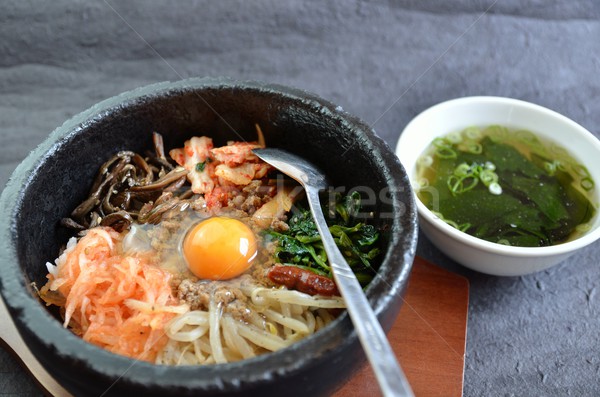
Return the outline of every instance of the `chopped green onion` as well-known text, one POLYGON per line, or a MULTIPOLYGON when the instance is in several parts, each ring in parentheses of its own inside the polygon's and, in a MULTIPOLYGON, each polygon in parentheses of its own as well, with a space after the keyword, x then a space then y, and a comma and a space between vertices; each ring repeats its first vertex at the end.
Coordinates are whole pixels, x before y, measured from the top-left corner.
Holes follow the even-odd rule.
POLYGON ((590 177, 589 171, 588 171, 586 167, 580 164, 577 164, 573 166, 573 171, 574 169, 575 173, 582 177, 590 177))
POLYGON ((593 189, 595 185, 593 180, 589 177, 588 177, 581 179, 580 184, 581 186, 584 190, 589 191, 593 189))
POLYGON ((556 165, 556 161, 554 162, 544 162, 544 168, 548 174, 548 175, 553 176, 555 175, 556 170, 557 166, 556 165))
POLYGON ((425 156, 421 156, 417 161, 419 166, 427 167, 431 166, 433 163, 433 159, 432 157, 428 155, 423 155, 425 156))
POLYGON ((459 147, 462 151, 475 154, 480 154, 483 150, 483 146, 480 144, 476 142, 471 141, 467 141, 462 143, 459 147))
POLYGON ((491 194, 498 195, 502 194, 502 187, 496 182, 492 182, 488 187, 488 189, 491 194))
POLYGON ((447 142, 444 138, 438 137, 439 138, 435 138, 432 142, 432 145, 436 147, 436 148, 443 147, 447 147, 449 146, 447 142))
POLYGON ((472 176, 468 176, 459 178, 453 175, 448 178, 448 186, 453 195, 463 193, 472 189, 478 184, 479 179, 472 176), (465 185, 465 181, 470 182, 465 185))
POLYGON ((456 132, 452 132, 445 137, 450 143, 455 144, 460 143, 462 140, 460 133, 456 132))
POLYGON ((441 213, 434 211, 431 212, 442 221, 458 230, 462 232, 466 232, 471 226, 471 224, 470 223, 466 223, 459 225, 455 222, 451 220, 447 219, 445 219, 443 215, 441 213))
POLYGON ((447 159, 456 158, 457 154, 452 148, 448 147, 443 147, 445 148, 438 148, 436 151, 436 155, 441 158, 447 159))
POLYGON ((442 220, 444 219, 444 215, 439 212, 432 210, 431 209, 432 214, 436 217, 442 220))
POLYGON ((417 187, 415 188, 419 189, 422 189, 429 186, 429 181, 428 179, 423 177, 416 180, 417 187))
POLYGON ((455 175, 451 175, 447 180, 447 185, 450 191, 454 194, 455 194, 462 179, 458 177, 455 175))
POLYGON ((456 158, 457 154, 455 150, 449 145, 445 139, 441 138, 437 138, 433 140, 433 144, 436 148, 435 154, 440 158, 447 159, 456 158))
POLYGON ((451 220, 443 219, 444 222, 453 227, 457 229, 459 228, 459 227, 457 223, 451 220))
POLYGON ((454 171, 454 175, 459 176, 457 177, 466 176, 472 173, 472 171, 471 166, 470 166, 466 163, 462 163, 456 167, 454 171))
POLYGON ((474 140, 478 140, 481 136, 481 131, 476 127, 469 127, 465 129, 462 132, 467 139, 474 140))
POLYGON ((533 146, 537 146, 539 145, 539 141, 537 137, 530 131, 526 130, 519 130, 515 132, 515 136, 520 140, 525 143, 533 147, 533 146))
POLYGON ((496 183, 498 180, 498 175, 493 171, 488 170, 484 170, 479 173, 479 177, 480 179, 484 184, 484 185, 489 187, 492 183, 496 183))
POLYGON ((553 153, 561 156, 568 157, 568 153, 566 149, 564 147, 560 146, 553 142, 550 146, 550 148, 552 152, 553 153))
POLYGON ((469 223, 465 223, 458 226, 458 230, 463 231, 461 232, 466 232, 472 225, 469 223))
POLYGON ((471 165, 464 163, 459 164, 454 170, 452 175, 447 178, 447 186, 453 195, 463 193, 474 188, 477 184, 479 179, 485 186, 489 187, 492 183, 498 186, 491 188, 490 192, 493 194, 501 194, 501 189, 498 183, 498 175, 493 171, 488 168, 495 168, 492 162, 489 162, 483 166, 475 163, 471 165))

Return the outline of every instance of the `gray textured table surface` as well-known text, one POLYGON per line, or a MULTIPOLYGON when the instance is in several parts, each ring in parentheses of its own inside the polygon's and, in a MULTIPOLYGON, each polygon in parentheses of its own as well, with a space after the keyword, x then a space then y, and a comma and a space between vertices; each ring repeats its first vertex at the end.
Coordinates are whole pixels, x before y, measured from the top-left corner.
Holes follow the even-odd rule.
MULTIPOLYGON (((565 114, 600 136, 600 5, 589 0, 370 1, 289 2, 275 1, 167 2, 67 1, 40 2, 5 0, 0 6, 0 186, 4 186, 15 166, 55 128, 69 117, 110 96, 148 83, 197 76, 225 75, 236 78, 268 81, 304 88, 334 102, 369 123, 393 148, 404 125, 417 113, 438 102, 457 97, 477 94, 507 96, 531 101, 565 114)), ((597 342, 600 328, 598 244, 585 249, 553 269, 525 277, 497 278, 471 272, 450 261, 421 236, 418 253, 438 264, 467 276, 471 284, 464 396, 565 396, 600 396, 600 356, 597 342)), ((0 350, 0 395, 36 395, 40 393, 8 353, 0 350)))

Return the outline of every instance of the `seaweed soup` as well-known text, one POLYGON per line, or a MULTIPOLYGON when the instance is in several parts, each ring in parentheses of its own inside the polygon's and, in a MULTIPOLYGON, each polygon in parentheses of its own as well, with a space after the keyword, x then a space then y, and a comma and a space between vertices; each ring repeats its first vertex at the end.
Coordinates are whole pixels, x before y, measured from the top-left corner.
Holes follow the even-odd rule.
POLYGON ((587 168, 570 155, 565 149, 552 142, 541 139, 532 132, 494 125, 482 128, 471 127, 435 139, 417 162, 417 195, 424 204, 444 221, 462 231, 479 238, 496 243, 526 247, 538 247, 558 244, 578 238, 589 229, 598 205, 594 200, 595 185, 587 168))

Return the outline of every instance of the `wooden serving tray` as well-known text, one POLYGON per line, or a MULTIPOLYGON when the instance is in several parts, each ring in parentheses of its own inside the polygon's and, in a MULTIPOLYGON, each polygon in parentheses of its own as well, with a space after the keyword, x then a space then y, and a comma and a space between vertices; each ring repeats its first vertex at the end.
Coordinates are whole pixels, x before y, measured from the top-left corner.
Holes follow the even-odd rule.
MULTIPOLYGON (((388 335, 390 342, 416 396, 436 396, 445 397, 462 396, 469 290, 469 284, 467 279, 443 269, 417 257, 413 266, 404 302, 398 317, 388 335)), ((376 379, 370 367, 366 364, 352 379, 333 395, 337 397, 381 396, 376 379)))

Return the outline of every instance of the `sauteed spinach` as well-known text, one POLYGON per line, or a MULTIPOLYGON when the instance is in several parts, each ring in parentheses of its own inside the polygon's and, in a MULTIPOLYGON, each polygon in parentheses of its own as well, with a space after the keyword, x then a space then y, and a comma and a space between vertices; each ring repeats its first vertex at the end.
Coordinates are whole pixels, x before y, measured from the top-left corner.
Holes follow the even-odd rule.
MULTIPOLYGON (((357 277, 362 286, 366 286, 372 279, 377 270, 372 267, 380 253, 378 245, 379 234, 375 227, 361 221, 361 197, 357 191, 344 196, 336 193, 331 203, 323 208, 325 214, 329 214, 327 221, 331 232, 338 247, 357 277)), ((332 276, 323 245, 310 211, 305 203, 300 203, 292 212, 288 222, 289 228, 286 232, 267 231, 267 237, 278 244, 275 253, 277 259, 283 263, 299 267, 331 278, 332 276)))

